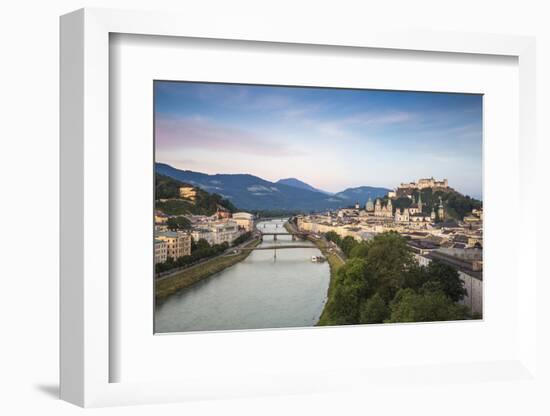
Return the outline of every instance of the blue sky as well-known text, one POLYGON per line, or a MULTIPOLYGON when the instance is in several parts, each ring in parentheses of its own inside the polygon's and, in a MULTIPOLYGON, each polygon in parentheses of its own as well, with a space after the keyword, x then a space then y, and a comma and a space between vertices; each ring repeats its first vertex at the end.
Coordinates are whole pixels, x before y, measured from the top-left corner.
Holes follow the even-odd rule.
POLYGON ((273 181, 283 178, 295 177, 321 189, 334 192, 350 187, 366 185, 394 188, 402 182, 412 181, 421 177, 448 178, 450 186, 465 194, 477 197, 482 196, 482 97, 478 95, 316 88, 307 88, 155 81, 155 139, 156 161, 167 163, 175 167, 208 173, 248 173, 273 181))

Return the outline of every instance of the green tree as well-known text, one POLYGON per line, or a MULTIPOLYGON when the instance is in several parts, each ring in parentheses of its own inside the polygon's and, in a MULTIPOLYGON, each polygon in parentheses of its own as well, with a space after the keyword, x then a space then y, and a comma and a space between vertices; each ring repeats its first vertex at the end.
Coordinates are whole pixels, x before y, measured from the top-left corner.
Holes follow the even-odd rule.
POLYGON ((236 246, 246 241, 252 237, 252 232, 249 231, 244 233, 238 237, 232 242, 232 246, 236 246))
POLYGON ((342 240, 340 244, 340 247, 345 255, 349 256, 352 250, 358 243, 354 238, 350 236, 345 236, 342 240))
POLYGON ((427 272, 426 267, 420 266, 418 264, 414 264, 404 273, 403 288, 410 288, 417 291, 429 280, 429 276, 427 272))
POLYGON ((380 295, 377 293, 371 297, 362 305, 360 315, 360 323, 368 324, 375 323, 381 323, 389 317, 389 308, 380 295))
POLYGON ((329 241, 333 242, 339 246, 340 246, 341 242, 341 238, 340 237, 337 233, 333 231, 328 231, 330 232, 325 233, 325 238, 329 241))
POLYGON ((203 239, 199 239, 196 243, 194 239, 192 239, 192 252, 207 249, 211 247, 207 240, 203 239))
POLYGON ((406 243, 405 239, 395 232, 388 232, 377 235, 369 242, 368 253, 366 257, 366 261, 370 272, 376 277, 379 284, 378 292, 385 302, 389 302, 395 295, 398 290, 403 287, 405 272, 412 268, 416 263, 409 248, 406 243))
POLYGON ((455 268, 438 260, 431 261, 426 270, 428 276, 428 280, 439 283, 442 290, 452 301, 457 302, 463 299, 467 292, 462 281, 459 276, 459 274, 455 268))
POLYGON ((467 315, 466 307, 456 304, 448 297, 443 292, 438 290, 434 291, 429 290, 422 293, 417 293, 412 289, 401 289, 390 304, 390 308, 391 312, 390 317, 386 322, 422 322, 466 319, 467 315))
POLYGON ((373 292, 373 280, 368 271, 365 260, 361 259, 352 259, 347 262, 338 270, 332 295, 327 305, 327 310, 330 322, 333 324, 355 324, 359 323, 360 313, 360 306, 373 292))
POLYGON ((171 230, 186 230, 191 229, 191 225, 190 221, 186 218, 182 216, 178 216, 176 217, 169 217, 167 221, 167 227, 171 230))
POLYGON ((349 256, 351 258, 366 258, 366 257, 368 253, 368 243, 364 241, 357 243, 351 250, 349 256))

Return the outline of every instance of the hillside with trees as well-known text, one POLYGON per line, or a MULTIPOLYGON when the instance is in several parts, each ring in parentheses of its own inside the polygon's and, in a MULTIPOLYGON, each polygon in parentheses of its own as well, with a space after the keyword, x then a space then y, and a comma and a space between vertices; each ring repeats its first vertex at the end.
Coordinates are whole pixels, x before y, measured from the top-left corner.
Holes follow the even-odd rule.
POLYGON ((368 242, 354 242, 352 238, 335 239, 334 235, 327 233, 327 239, 335 241, 348 257, 347 262, 338 269, 329 293, 329 297, 319 325, 330 325, 453 320, 469 319, 467 308, 456 303, 464 298, 466 292, 456 270, 452 267, 434 260, 426 267, 418 265, 404 238, 394 232, 386 232, 378 235, 368 242))
MULTIPOLYGON (((463 195, 455 190, 450 189, 446 191, 439 189, 435 191, 431 188, 427 188, 422 190, 415 190, 411 193, 417 202, 420 194, 424 205, 424 212, 430 214, 433 207, 437 211, 440 203, 439 198, 441 197, 446 213, 447 218, 461 220, 474 209, 478 209, 482 208, 482 202, 467 195, 463 195)), ((412 205, 412 199, 405 196, 392 200, 393 207, 401 209, 406 208, 412 205)), ((384 199, 387 200, 387 195, 384 199)))
POLYGON ((230 201, 215 193, 209 193, 199 188, 195 188, 196 192, 196 196, 194 200, 180 198, 179 193, 179 188, 183 186, 193 186, 188 184, 158 173, 155 176, 155 208, 168 215, 184 215, 188 214, 201 215, 212 215, 220 209, 235 213, 236 209, 230 201))

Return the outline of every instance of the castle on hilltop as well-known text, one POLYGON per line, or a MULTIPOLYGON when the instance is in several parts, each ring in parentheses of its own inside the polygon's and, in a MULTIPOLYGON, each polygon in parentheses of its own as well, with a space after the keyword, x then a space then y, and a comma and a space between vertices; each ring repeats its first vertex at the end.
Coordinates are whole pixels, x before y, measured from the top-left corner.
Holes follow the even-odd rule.
POLYGON ((436 180, 432 177, 430 178, 424 178, 420 179, 416 182, 405 183, 401 183, 399 187, 401 189, 416 189, 421 190, 427 188, 449 188, 447 178, 440 181, 436 180))

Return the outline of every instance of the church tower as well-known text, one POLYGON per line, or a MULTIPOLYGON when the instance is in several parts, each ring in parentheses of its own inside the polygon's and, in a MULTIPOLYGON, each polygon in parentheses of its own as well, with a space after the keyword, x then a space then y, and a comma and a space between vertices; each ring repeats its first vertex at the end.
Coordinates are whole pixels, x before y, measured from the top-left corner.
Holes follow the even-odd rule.
POLYGON ((372 200, 370 196, 367 202, 365 207, 366 211, 370 212, 374 211, 374 205, 372 200))
POLYGON ((418 202, 417 206, 418 205, 419 212, 422 213, 423 211, 423 205, 421 196, 421 192, 419 192, 418 202))
POLYGON ((375 210, 375 216, 377 216, 381 215, 381 204, 380 199, 377 198, 376 200, 375 207, 374 212, 375 210))
POLYGON ((436 208, 432 207, 432 211, 430 217, 432 221, 435 221, 436 220, 436 216, 435 209, 436 208))

